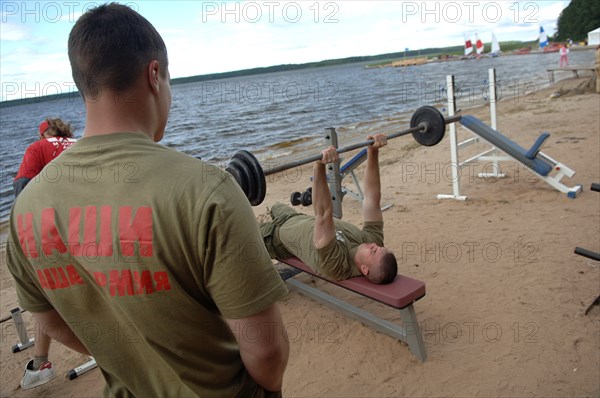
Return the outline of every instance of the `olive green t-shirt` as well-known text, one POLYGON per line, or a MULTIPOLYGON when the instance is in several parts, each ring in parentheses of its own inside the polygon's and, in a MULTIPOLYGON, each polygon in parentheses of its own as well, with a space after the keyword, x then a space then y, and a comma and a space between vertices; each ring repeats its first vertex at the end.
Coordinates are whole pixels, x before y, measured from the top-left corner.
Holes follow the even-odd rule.
POLYGON ((288 219, 278 230, 278 240, 284 245, 285 249, 300 259, 317 273, 336 280, 344 280, 361 274, 356 266, 354 258, 358 246, 363 243, 375 243, 383 247, 383 222, 364 222, 362 230, 350 223, 339 219, 334 219, 336 234, 336 238, 319 250, 314 247, 313 240, 315 216, 300 214, 288 219))
POLYGON ((260 236, 252 209, 240 188, 228 174, 217 167, 157 144, 141 133, 118 133, 81 139, 47 166, 22 192, 11 211, 7 261, 15 280, 21 307, 35 313, 55 308, 96 359, 107 382, 106 395, 149 397, 211 397, 260 396, 264 393, 250 377, 243 365, 235 338, 222 317, 236 319, 252 316, 272 305, 286 294, 287 290, 273 266, 260 236))

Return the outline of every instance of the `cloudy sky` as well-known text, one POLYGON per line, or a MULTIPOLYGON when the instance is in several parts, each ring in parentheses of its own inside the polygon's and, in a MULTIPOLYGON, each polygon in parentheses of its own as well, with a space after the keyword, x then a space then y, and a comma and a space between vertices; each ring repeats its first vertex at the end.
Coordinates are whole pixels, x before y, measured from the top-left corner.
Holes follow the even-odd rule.
MULTIPOLYGON (((140 1, 123 1, 146 17, 163 36, 169 52, 171 77, 180 77, 289 63, 301 63, 353 56, 370 55, 433 47, 462 45, 466 36, 474 40, 476 33, 485 42, 490 42, 493 31, 499 41, 516 40, 527 41, 537 39, 540 26, 550 35, 555 34, 557 18, 570 0, 504 1, 319 1, 313 0, 303 1, 160 1, 144 0, 140 1)), ((13 1, 1 0, 0 5, 0 75, 1 85, 0 100, 9 100, 74 91, 67 54, 67 40, 69 32, 77 18, 88 9, 103 2, 71 1, 13 1)))

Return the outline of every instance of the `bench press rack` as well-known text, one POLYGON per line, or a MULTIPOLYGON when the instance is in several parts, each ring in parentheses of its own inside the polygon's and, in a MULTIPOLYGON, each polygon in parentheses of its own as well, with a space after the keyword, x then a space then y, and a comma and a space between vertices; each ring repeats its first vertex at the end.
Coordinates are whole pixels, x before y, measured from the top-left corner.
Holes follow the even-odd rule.
POLYGON ((333 281, 315 273, 306 265, 296 257, 279 261, 318 278, 391 307, 399 310, 403 321, 401 326, 378 317, 368 312, 301 282, 293 278, 286 279, 286 284, 291 288, 344 313, 370 326, 376 330, 402 341, 408 345, 410 350, 422 363, 427 357, 419 325, 413 305, 418 300, 426 296, 425 283, 409 277, 398 275, 392 283, 381 285, 372 283, 365 277, 356 277, 341 281, 333 281))

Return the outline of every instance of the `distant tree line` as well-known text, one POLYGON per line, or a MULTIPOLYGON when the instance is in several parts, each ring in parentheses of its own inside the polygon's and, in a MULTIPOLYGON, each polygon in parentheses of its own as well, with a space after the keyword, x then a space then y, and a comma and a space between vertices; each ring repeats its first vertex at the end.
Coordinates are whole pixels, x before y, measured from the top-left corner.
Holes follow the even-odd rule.
POLYGON ((560 41, 571 39, 575 41, 582 41, 587 39, 588 32, 600 27, 600 1, 596 0, 571 0, 570 4, 562 11, 558 19, 557 33, 554 37, 555 40, 560 41))
POLYGON ((352 63, 366 62, 395 59, 406 57, 422 56, 443 53, 462 52, 463 46, 455 46, 457 47, 436 48, 432 48, 391 53, 369 56, 358 56, 336 59, 331 59, 315 62, 299 64, 284 64, 265 67, 260 67, 235 71, 201 75, 179 78, 175 78, 171 80, 171 84, 177 84, 219 79, 243 76, 256 75, 275 72, 288 71, 311 68, 340 65, 352 63))

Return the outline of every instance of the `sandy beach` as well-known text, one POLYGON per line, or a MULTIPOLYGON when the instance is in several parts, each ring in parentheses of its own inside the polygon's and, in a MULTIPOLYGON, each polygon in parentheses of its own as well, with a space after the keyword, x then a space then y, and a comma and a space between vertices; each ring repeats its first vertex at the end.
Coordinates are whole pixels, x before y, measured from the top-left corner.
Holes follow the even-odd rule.
MULTIPOLYGON (((426 282, 427 295, 415 304, 428 357, 422 364, 410 352, 406 345, 294 291, 279 303, 290 339, 291 351, 283 389, 284 397, 528 397, 600 397, 600 306, 596 306, 585 316, 584 311, 600 293, 600 263, 573 254, 576 245, 600 253, 600 194, 589 190, 591 183, 600 183, 600 96, 586 87, 587 78, 563 80, 530 96, 507 99, 498 103, 498 130, 527 149, 544 130, 551 134, 541 151, 576 171, 574 177, 562 179, 567 186, 582 185, 584 190, 573 200, 536 177, 530 170, 513 162, 501 162, 504 179, 479 179, 477 173, 489 170, 490 163, 480 162, 462 169, 461 193, 469 198, 465 201, 439 200, 435 195, 452 193, 448 136, 436 147, 420 147, 410 138, 395 139, 381 152, 382 202, 393 206, 384 213, 386 243, 397 255, 400 273, 426 282), (549 95, 560 90, 558 99, 549 95)), ((59 377, 47 384, 25 392, 19 386, 25 364, 32 354, 30 349, 13 354, 10 348, 19 341, 12 320, 1 323, 0 366, 0 397, 100 397, 105 383, 98 368, 71 381, 66 378, 67 371, 88 359, 53 342, 49 355, 59 377)), ((266 202, 254 209, 258 219, 265 216, 267 207, 278 201, 288 203, 291 191, 304 190, 309 184, 311 166, 269 177, 266 202)), ((401 322, 398 312, 303 274, 294 277, 393 322, 401 322)), ((13 280, 7 271, 3 245, 0 268, 0 312, 3 318, 18 305, 13 280)), ((360 224, 360 204, 348 196, 343 201, 344 219, 360 224)), ((481 107, 462 111, 489 122, 489 108, 481 107)), ((482 143, 460 152, 463 160, 488 147, 482 143)), ((26 312, 22 315, 33 334, 32 317, 26 312)), ((459 128, 459 140, 471 135, 459 128)), ((299 211, 310 213, 312 209, 299 207, 299 211)))

